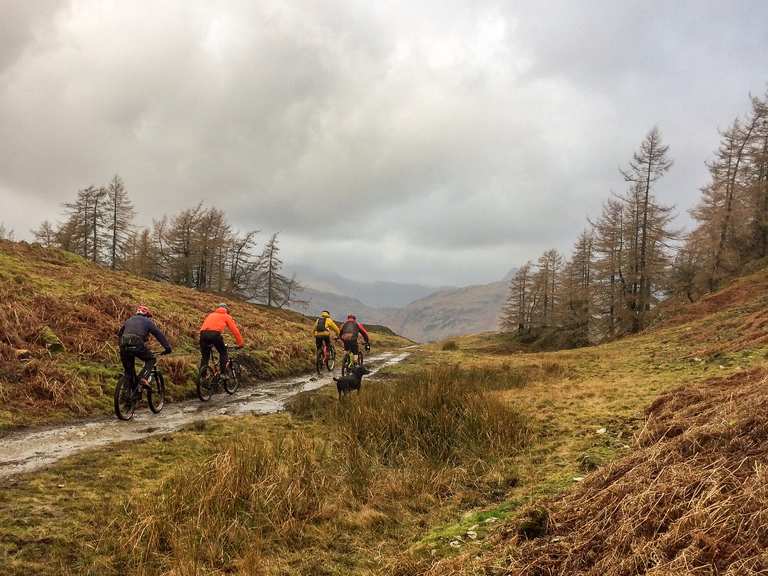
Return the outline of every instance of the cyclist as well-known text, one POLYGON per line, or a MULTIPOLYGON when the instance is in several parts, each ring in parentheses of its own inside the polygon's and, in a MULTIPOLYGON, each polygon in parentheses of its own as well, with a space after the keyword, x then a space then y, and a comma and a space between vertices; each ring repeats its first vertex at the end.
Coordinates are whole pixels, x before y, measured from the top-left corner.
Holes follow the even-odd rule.
POLYGON ((140 391, 135 368, 135 359, 139 358, 145 363, 141 373, 143 376, 149 373, 156 363, 155 354, 146 346, 149 335, 153 335, 164 348, 163 354, 170 354, 172 350, 167 338, 154 322, 149 308, 143 305, 139 305, 134 315, 124 322, 117 334, 119 341, 120 358, 126 375, 129 379, 131 388, 134 395, 140 391))
POLYGON ((358 336, 362 334, 365 344, 365 350, 370 351, 370 341, 368 333, 362 324, 358 322, 354 314, 349 314, 346 320, 340 330, 340 337, 343 343, 345 352, 349 352, 356 357, 359 351, 358 346, 358 336))
POLYGON ((340 330, 331 317, 330 313, 326 310, 321 312, 321 313, 316 322, 314 332, 316 347, 318 351, 322 350, 324 342, 329 352, 332 347, 332 345, 330 336, 332 331, 338 338, 340 335, 340 330))
POLYGON ((209 363, 212 347, 216 348, 219 354, 220 377, 226 377, 226 367, 228 356, 223 337, 223 330, 228 329, 234 337, 238 348, 242 348, 245 343, 233 318, 229 313, 229 306, 225 303, 220 303, 213 312, 207 315, 200 329, 199 343, 201 354, 201 361, 200 368, 206 367, 209 363))

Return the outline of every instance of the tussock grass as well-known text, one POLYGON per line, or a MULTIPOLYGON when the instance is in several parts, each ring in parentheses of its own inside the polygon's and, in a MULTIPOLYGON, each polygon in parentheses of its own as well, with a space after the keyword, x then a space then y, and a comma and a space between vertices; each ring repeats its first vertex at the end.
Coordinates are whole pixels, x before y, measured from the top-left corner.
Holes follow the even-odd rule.
POLYGON ((266 573, 284 573, 282 562, 300 548, 322 555, 339 538, 348 539, 351 531, 367 533, 390 530, 409 515, 427 513, 452 501, 475 500, 494 486, 515 484, 509 459, 527 444, 531 433, 522 415, 492 392, 499 387, 498 375, 481 377, 479 372, 437 367, 395 382, 369 384, 363 394, 341 403, 297 403, 304 416, 316 414, 322 422, 321 432, 311 435, 299 429, 282 436, 229 441, 218 454, 201 465, 180 467, 155 491, 132 502, 115 525, 114 538, 102 544, 112 548, 118 563, 125 563, 134 574, 199 573, 236 570, 253 574, 257 566, 266 573))
POLYGON ((416 455, 421 459, 437 463, 458 463, 469 455, 477 457, 495 455, 513 446, 520 446, 529 434, 524 418, 514 408, 482 392, 519 385, 519 380, 504 372, 475 370, 464 371, 451 366, 440 366, 426 372, 408 375, 388 387, 369 387, 357 401, 347 406, 341 405, 336 412, 337 427, 345 439, 375 454, 386 464, 397 464, 416 455))

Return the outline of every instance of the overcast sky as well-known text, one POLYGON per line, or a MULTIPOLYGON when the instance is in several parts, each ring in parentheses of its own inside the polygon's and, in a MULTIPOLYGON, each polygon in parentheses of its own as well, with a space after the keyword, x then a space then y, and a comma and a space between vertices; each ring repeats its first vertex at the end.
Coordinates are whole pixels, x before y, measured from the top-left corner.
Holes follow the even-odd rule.
POLYGON ((656 192, 684 215, 707 178, 704 163, 718 143, 717 130, 748 109, 748 93, 763 94, 768 80, 768 1, 560 1, 500 2, 439 0, 394 2, 233 0, 87 1, 0 0, 0 219, 23 239, 43 218, 58 219, 62 203, 86 185, 106 183, 115 172, 122 176, 145 225, 154 217, 204 201, 226 210, 236 227, 281 232, 286 262, 315 265, 353 277, 439 284, 462 284, 491 281, 550 246, 567 251, 589 215, 596 214, 610 191, 624 188, 618 171, 654 123, 660 127, 676 164, 656 192))

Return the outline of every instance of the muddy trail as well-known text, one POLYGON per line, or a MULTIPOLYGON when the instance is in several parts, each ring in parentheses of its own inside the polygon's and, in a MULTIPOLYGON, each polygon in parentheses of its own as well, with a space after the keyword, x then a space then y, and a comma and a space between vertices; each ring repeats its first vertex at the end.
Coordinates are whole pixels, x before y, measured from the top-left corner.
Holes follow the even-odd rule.
MULTIPOLYGON (((324 373, 320 378, 315 373, 294 378, 271 381, 243 387, 232 396, 222 393, 215 394, 210 401, 203 403, 196 399, 167 404, 159 414, 155 415, 150 412, 144 400, 139 407, 133 420, 126 422, 119 421, 114 417, 104 417, 99 419, 12 433, 2 438, 0 442, 0 479, 45 467, 60 459, 82 451, 118 442, 134 440, 176 431, 196 421, 225 416, 233 417, 248 414, 270 414, 284 409, 286 401, 299 393, 318 389, 332 382, 332 374, 324 373)), ((401 362, 411 354, 407 351, 381 353, 368 359, 367 363, 371 371, 369 378, 382 368, 401 362)))

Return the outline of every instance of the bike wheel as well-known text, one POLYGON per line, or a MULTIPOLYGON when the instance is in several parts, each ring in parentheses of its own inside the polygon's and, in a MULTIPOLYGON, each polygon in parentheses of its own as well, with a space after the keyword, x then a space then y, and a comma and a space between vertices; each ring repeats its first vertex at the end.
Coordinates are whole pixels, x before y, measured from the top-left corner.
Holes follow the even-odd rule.
POLYGON ((149 383, 150 387, 148 391, 148 403, 151 411, 156 414, 160 412, 164 405, 164 396, 165 392, 164 379, 160 372, 156 372, 150 379, 149 383))
POLYGON ((329 350, 328 358, 326 359, 325 364, 326 367, 329 372, 333 372, 335 365, 335 360, 336 354, 335 347, 331 346, 329 350))
POLYGON ((324 360, 324 357, 322 348, 317 350, 316 359, 316 370, 318 375, 322 374, 321 373, 322 368, 324 360))
POLYGON ((235 361, 230 361, 227 371, 228 373, 228 378, 224 379, 223 386, 226 392, 231 395, 235 393, 239 387, 241 378, 241 369, 239 364, 235 361))
POLYGON ((352 363, 351 356, 349 353, 345 353, 344 357, 343 358, 341 370, 342 377, 346 375, 349 371, 352 363))
POLYGON ((215 386, 215 373, 208 365, 200 369, 197 381, 197 388, 198 396, 201 401, 208 401, 212 396, 215 386))
POLYGON ((114 408, 116 416, 121 420, 127 421, 132 419, 134 415, 136 402, 131 390, 130 382, 125 375, 121 375, 116 384, 114 396, 114 408))

